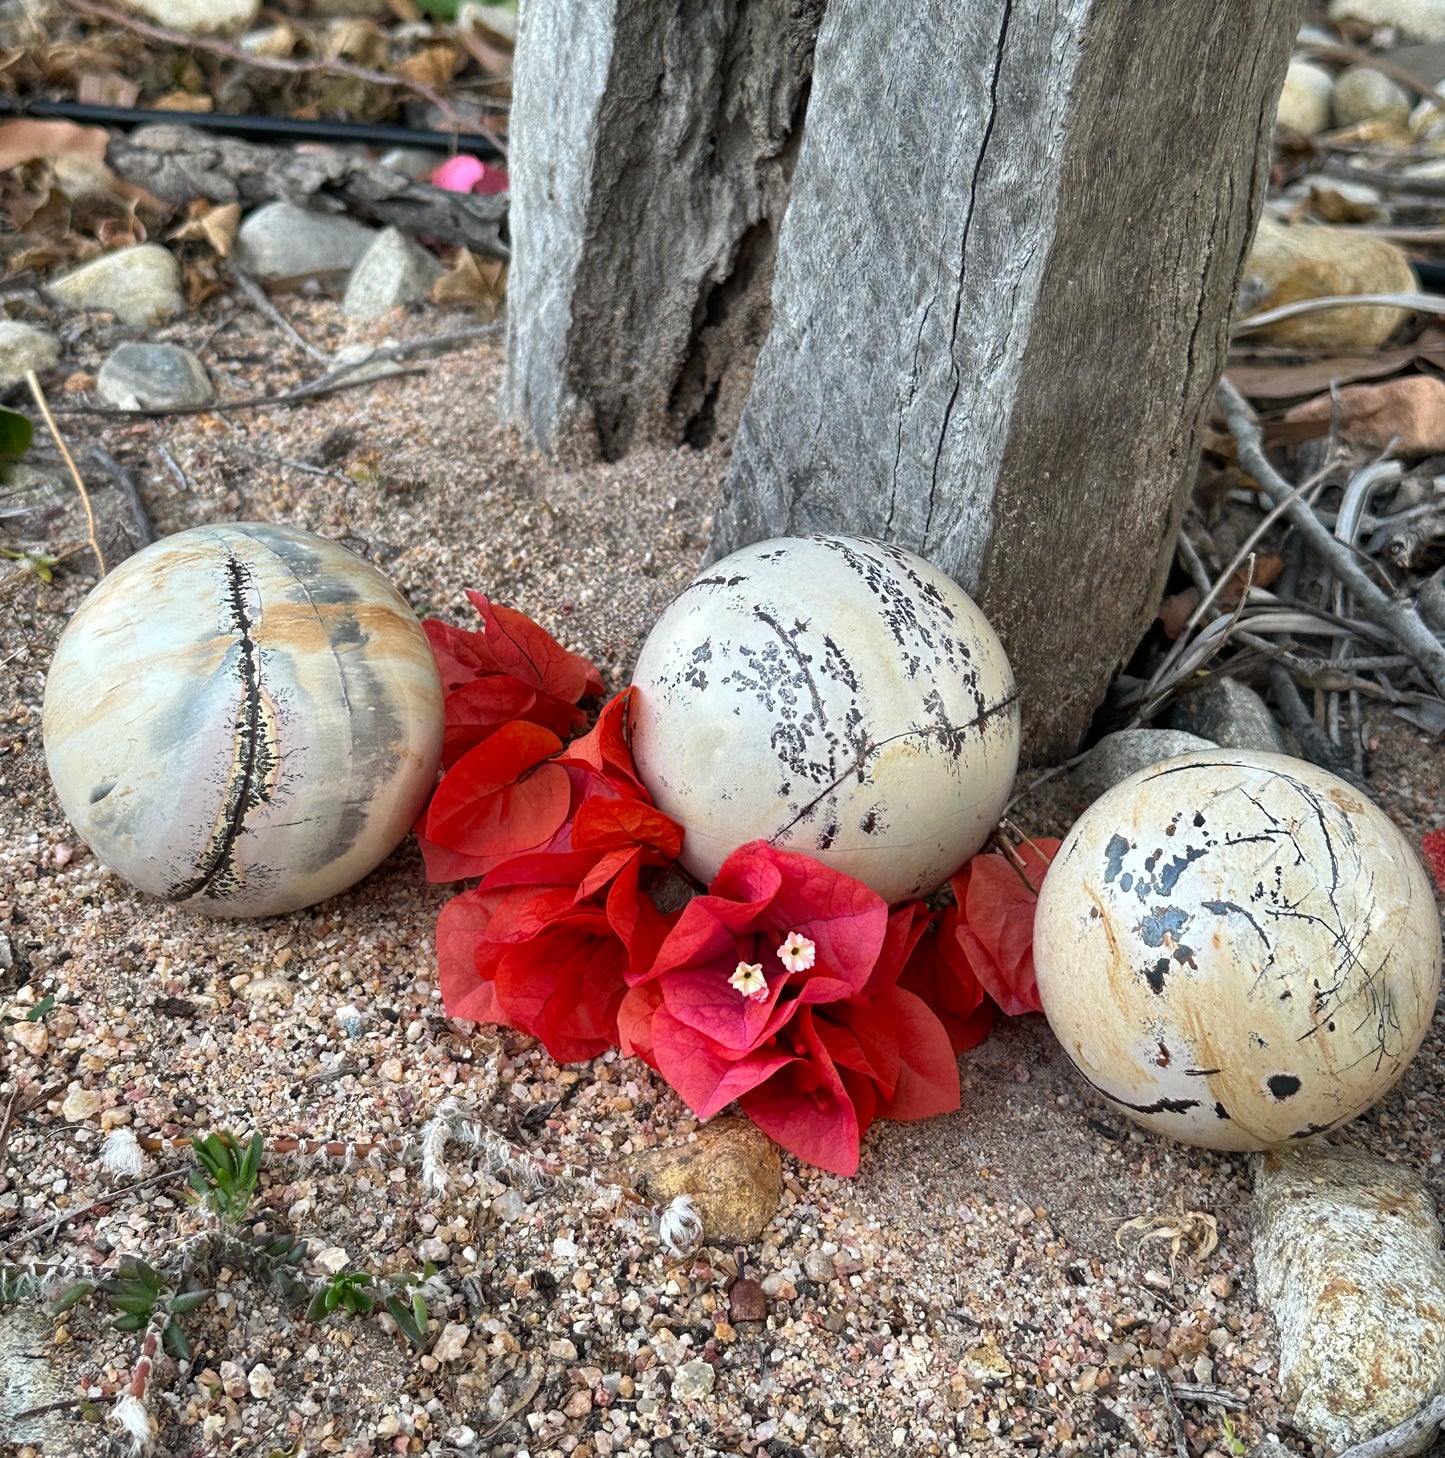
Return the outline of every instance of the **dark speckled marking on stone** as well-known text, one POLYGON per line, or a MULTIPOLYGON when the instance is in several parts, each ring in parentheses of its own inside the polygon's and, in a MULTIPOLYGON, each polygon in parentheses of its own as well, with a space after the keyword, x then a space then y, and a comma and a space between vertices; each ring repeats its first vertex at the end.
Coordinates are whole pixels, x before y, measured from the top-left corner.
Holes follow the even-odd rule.
POLYGON ((89 797, 89 804, 94 805, 106 798, 114 789, 117 782, 112 779, 92 788, 89 797))
POLYGON ((224 567, 225 585, 224 604, 238 647, 237 668, 241 697, 235 731, 235 761, 227 781, 224 802, 210 841, 199 858, 194 875, 166 889, 165 899, 181 902, 199 895, 223 898, 236 891, 235 847, 248 813, 269 798, 268 784, 276 767, 276 749, 267 736, 262 707, 259 655, 247 599, 254 581, 248 565, 228 551, 224 567))
POLYGON ((1177 941, 1177 934, 1188 925, 1190 918, 1188 912, 1177 906, 1156 906, 1153 911, 1142 918, 1137 930, 1145 944, 1152 947, 1166 946, 1166 938, 1177 941))
POLYGON ((1180 1099, 1162 1098, 1149 1105, 1134 1104, 1114 1094, 1088 1077, 1075 1059, 1077 1071, 1091 1086, 1114 1103, 1140 1114, 1174 1113, 1183 1114, 1200 1105, 1200 1099, 1180 1099))
POLYGON ((1216 1101, 1214 1106, 1214 1110, 1216 1117, 1222 1120, 1230 1120, 1231 1117, 1224 1105, 1220 1102, 1216 1101))
POLYGON ((1121 874, 1124 857, 1132 848, 1129 842, 1121 835, 1115 834, 1108 843, 1105 853, 1106 863, 1105 885, 1114 880, 1121 874))
POLYGON ((1162 994, 1164 989, 1166 977, 1171 969, 1169 958, 1160 958, 1145 974, 1147 983, 1156 994, 1162 994))
POLYGON ((1297 1076, 1285 1074, 1277 1074, 1270 1077, 1267 1081, 1267 1085, 1272 1096, 1277 1100, 1282 1101, 1292 1096, 1298 1092, 1301 1086, 1301 1081, 1297 1076))

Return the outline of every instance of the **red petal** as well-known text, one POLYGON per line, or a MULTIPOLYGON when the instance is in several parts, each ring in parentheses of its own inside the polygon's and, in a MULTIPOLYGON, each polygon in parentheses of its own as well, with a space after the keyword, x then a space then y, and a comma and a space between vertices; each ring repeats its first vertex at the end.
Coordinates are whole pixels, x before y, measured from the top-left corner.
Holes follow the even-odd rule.
POLYGON ((498 898, 475 890, 455 896, 443 906, 439 915, 436 937, 440 987, 447 1014, 480 1022, 505 1022, 504 1017, 496 1001, 493 981, 498 953, 485 942, 485 933, 498 898))
POLYGON ((601 683, 596 670, 585 658, 567 651, 544 629, 522 613, 502 605, 491 603, 482 593, 468 592, 467 596, 482 615, 487 644, 502 669, 530 686, 573 704, 585 695, 594 681, 601 683))
POLYGON ((991 1026, 992 1004, 987 1003, 985 992, 956 938, 961 915, 956 906, 952 906, 926 926, 912 953, 898 985, 918 995, 937 1016, 947 1032, 955 1055, 976 1044, 991 1026), (980 1027, 979 1008, 986 1007, 988 1015, 980 1027))
POLYGON ((666 859, 675 859, 682 849, 683 832, 675 822, 649 804, 627 798, 592 795, 580 806, 573 821, 572 844, 578 849, 605 849, 646 846, 655 850, 666 859))
POLYGON ((627 959, 624 947, 611 935, 597 935, 586 927, 560 922, 528 941, 510 948, 496 970, 496 999, 514 1025, 537 1037, 557 1061, 575 1061, 594 1057, 617 1043, 616 1012, 626 990, 621 973, 627 959))
POLYGON ((508 674, 490 673, 464 684, 447 695, 444 708, 445 728, 442 763, 449 767, 506 722, 523 717, 537 702, 537 693, 508 674))
POLYGON ((556 736, 538 726, 519 721, 506 724, 466 755, 444 775, 427 812, 424 830, 426 838, 445 848, 483 857, 508 857, 546 843, 564 823, 571 805, 571 784, 561 765, 546 760, 562 746, 556 736))
POLYGON ((636 775, 627 738, 627 708, 635 689, 628 688, 609 701, 603 708, 593 729, 568 745, 560 759, 561 763, 600 777, 615 793, 651 805, 651 798, 636 775))
POLYGON ((450 692, 482 675, 501 671, 500 665, 482 633, 456 628, 437 619, 428 618, 422 624, 436 660, 444 689, 450 692))
POLYGON ((1421 841, 1421 849, 1438 888, 1445 892, 1445 829, 1436 829, 1425 834, 1421 841))
POLYGON ((808 1045, 809 1057, 790 1060, 765 1083, 742 1096, 740 1102, 747 1115, 777 1143, 810 1164, 847 1177, 857 1173, 860 1135, 858 1114, 837 1071, 811 1024, 811 1017, 806 1014, 797 1023, 808 1045))
POLYGON ((918 1119, 957 1109, 960 1105, 960 1088, 957 1061, 946 1029, 920 998, 900 988, 889 989, 876 1003, 877 1014, 896 1034, 900 1055, 899 1075, 891 1099, 880 1104, 878 1116, 898 1120, 918 1119))
POLYGON ((620 1049, 625 1056, 637 1056, 652 1068, 657 1068, 652 1036, 652 1020, 660 1004, 661 998, 655 982, 646 982, 629 988, 618 1010, 617 1020, 620 1049))
POLYGON ((791 1054, 776 1048, 755 1052, 738 1059, 726 1059, 708 1039, 670 1015, 664 1006, 653 1012, 650 1031, 653 1050, 660 1073, 700 1118, 708 1118, 794 1060, 791 1054))
POLYGON ((957 937, 977 977, 1005 1013, 1012 1015, 1041 1010, 1032 958, 1033 926, 1037 903, 1037 889, 1060 842, 1046 839, 1021 848, 1030 884, 1026 887, 1012 864, 1000 854, 976 856, 953 883, 963 917, 957 937))

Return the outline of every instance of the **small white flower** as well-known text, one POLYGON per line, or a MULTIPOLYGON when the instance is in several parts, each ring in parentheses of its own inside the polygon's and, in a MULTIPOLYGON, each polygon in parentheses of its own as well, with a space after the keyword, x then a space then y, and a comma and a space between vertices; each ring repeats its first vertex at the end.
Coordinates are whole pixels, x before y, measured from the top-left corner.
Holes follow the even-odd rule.
POLYGON ((797 931, 792 931, 778 949, 777 955, 789 972, 799 972, 811 969, 814 965, 816 958, 816 947, 814 942, 797 931))
POLYGON ((739 962, 734 972, 729 979, 729 983, 747 998, 756 1001, 763 1001, 768 995, 768 988, 761 965, 739 962))

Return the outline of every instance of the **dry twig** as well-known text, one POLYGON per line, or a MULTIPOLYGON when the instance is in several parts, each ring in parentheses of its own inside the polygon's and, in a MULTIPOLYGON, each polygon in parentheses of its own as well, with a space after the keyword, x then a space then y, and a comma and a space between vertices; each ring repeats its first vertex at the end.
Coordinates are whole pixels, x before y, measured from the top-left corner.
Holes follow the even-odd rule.
POLYGON ((90 456, 111 474, 131 508, 138 547, 148 546, 158 539, 136 479, 130 470, 101 447, 92 445, 90 449, 90 456))
POLYGON ((25 377, 28 388, 69 470, 80 495, 87 522, 89 543, 93 551, 102 577, 107 573, 107 566, 97 539, 95 520, 88 492, 76 465, 62 437, 34 370, 27 370, 25 377))
POLYGON ((1155 1373, 1169 1418, 1178 1458, 1191 1458, 1182 1413, 1162 1367, 1154 1367, 1155 1373))
POLYGON ((1427 627, 1410 601, 1389 597, 1361 567, 1354 552, 1337 539, 1268 460, 1257 423, 1246 400, 1226 378, 1220 382, 1217 397, 1236 445, 1240 464, 1273 502, 1281 506, 1308 546, 1328 564, 1342 584, 1354 594, 1360 613, 1387 629, 1415 661, 1439 693, 1445 696, 1445 647, 1427 627))
POLYGON ((1384 1433, 1352 1447, 1340 1454, 1338 1458, 1389 1458, 1413 1448, 1419 1438, 1445 1420, 1445 1396, 1437 1396, 1412 1417, 1384 1433))
POLYGON ((330 355, 304 338, 271 301, 256 281, 246 272, 233 265, 228 265, 226 271, 254 308, 271 322, 296 345, 312 358, 324 363, 330 363, 330 355))

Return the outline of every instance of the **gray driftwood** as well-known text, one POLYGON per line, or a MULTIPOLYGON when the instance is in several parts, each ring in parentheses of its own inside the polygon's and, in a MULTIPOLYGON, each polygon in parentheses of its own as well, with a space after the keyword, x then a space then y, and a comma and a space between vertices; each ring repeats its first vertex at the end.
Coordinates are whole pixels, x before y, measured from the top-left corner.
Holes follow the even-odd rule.
POLYGON ((832 0, 819 36, 813 92, 776 264, 773 325, 741 423, 712 551, 717 555, 766 536, 822 529, 882 536, 928 556, 972 591, 1006 643, 1023 691, 1026 754, 1036 762, 1072 753, 1107 685, 1153 618, 1226 345, 1231 302, 1262 200, 1274 106, 1302 6, 1295 0, 1224 6, 1106 0, 919 1, 903 6, 832 0))
POLYGON ((110 140, 106 161, 120 176, 171 203, 184 203, 201 196, 218 203, 237 201, 250 205, 279 198, 321 211, 347 211, 362 218, 505 259, 509 252, 503 233, 507 210, 507 197, 453 193, 412 180, 374 162, 338 151, 297 152, 203 133, 183 126, 158 125, 110 140))
POLYGON ((593 429, 603 454, 613 459, 644 439, 702 442, 731 432, 745 397, 754 358, 767 329, 776 230, 784 209, 823 0, 522 0, 511 118, 513 263, 509 280, 509 360, 503 404, 547 449, 593 429))

